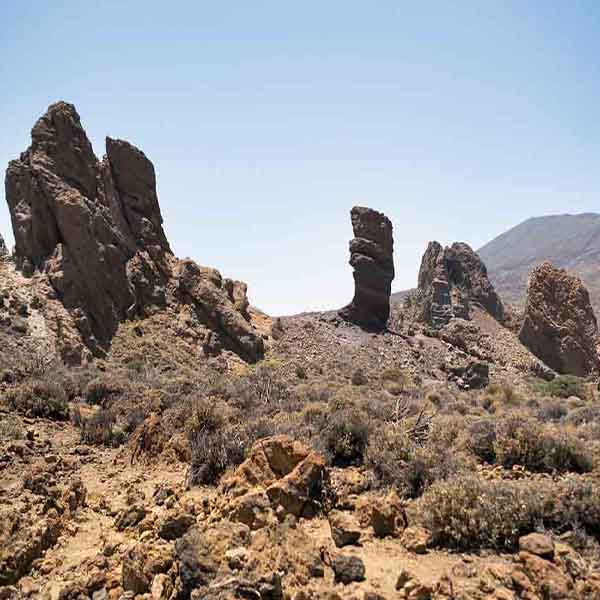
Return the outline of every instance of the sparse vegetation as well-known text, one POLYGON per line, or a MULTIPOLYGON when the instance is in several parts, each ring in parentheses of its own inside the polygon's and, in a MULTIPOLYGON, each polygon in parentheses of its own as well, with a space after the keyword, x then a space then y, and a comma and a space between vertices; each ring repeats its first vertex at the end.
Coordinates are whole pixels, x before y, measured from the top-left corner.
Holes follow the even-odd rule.
POLYGON ((10 408, 31 417, 40 417, 58 420, 66 420, 69 416, 69 411, 66 392, 60 384, 52 381, 36 379, 26 381, 8 389, 6 396, 7 403, 10 408))

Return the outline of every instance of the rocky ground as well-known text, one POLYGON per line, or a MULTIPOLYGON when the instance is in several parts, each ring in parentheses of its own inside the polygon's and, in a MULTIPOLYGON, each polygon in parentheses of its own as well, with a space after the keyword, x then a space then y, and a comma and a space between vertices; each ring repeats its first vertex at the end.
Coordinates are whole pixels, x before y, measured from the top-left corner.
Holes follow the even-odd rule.
POLYGON ((27 335, 5 328, 2 341, 16 343, 33 364, 31 371, 5 372, 2 396, 0 470, 2 509, 1 597, 6 598, 268 598, 600 598, 598 541, 597 394, 591 381, 568 380, 560 394, 529 373, 536 360, 520 344, 515 336, 482 311, 470 322, 455 321, 433 337, 428 328, 405 322, 392 333, 370 334, 327 313, 275 320, 267 360, 252 368, 232 354, 204 358, 190 354, 185 335, 166 335, 161 316, 122 325, 107 359, 79 369, 41 365, 27 335), (491 384, 473 390, 457 366, 483 360, 488 364, 491 384), (497 442, 488 443, 476 427, 490 423, 497 442), (41 402, 28 402, 27 390, 34 385, 41 402), (551 508, 539 506, 558 496, 567 500, 551 508), (514 433, 516 415, 530 428, 514 433), (519 447, 522 435, 532 436, 528 448, 519 447), (53 384, 70 391, 57 399, 53 384), (541 436, 540 449, 531 450, 535 436, 541 436), (547 496, 531 498, 531 490, 542 490, 547 496))

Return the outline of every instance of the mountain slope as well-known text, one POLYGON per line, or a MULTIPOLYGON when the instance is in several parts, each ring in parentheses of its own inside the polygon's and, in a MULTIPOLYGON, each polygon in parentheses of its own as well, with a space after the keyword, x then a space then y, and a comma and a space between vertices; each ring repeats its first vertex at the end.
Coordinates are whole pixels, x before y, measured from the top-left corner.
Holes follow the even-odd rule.
POLYGON ((491 241, 477 251, 487 267, 490 277, 496 289, 506 301, 519 305, 523 304, 526 293, 528 275, 534 267, 545 260, 549 261, 581 277, 588 288, 596 314, 600 308, 600 214, 586 213, 575 215, 556 215, 531 218, 512 228, 491 241))

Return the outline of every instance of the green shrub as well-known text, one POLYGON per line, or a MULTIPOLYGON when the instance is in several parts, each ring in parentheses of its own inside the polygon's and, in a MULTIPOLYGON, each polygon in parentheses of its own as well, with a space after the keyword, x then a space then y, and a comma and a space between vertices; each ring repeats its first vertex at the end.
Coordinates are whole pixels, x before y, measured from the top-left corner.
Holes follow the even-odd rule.
POLYGON ((12 415, 5 415, 0 420, 0 441, 18 440, 24 438, 25 432, 23 427, 18 419, 12 415))
POLYGON ((558 375, 551 381, 542 383, 539 387, 543 393, 552 396, 563 398, 567 398, 571 396, 575 396, 583 398, 586 394, 583 379, 572 375, 558 375))
POLYGON ((368 421, 363 413, 353 408, 344 408, 332 412, 330 416, 325 422, 316 444, 318 448, 324 452, 332 464, 336 466, 344 466, 362 464, 369 437, 369 430, 368 421))
POLYGON ((29 416, 47 418, 57 420, 66 420, 69 416, 69 411, 66 392, 63 387, 56 383, 43 380, 36 380, 32 381, 27 381, 8 389, 6 396, 7 402, 9 407, 29 416))
POLYGON ((106 407, 109 401, 122 395, 125 390, 123 383, 114 377, 105 375, 92 380, 88 383, 85 389, 85 399, 88 404, 99 405, 106 407))
POLYGON ((417 504, 417 513, 419 522, 430 531, 435 545, 464 550, 474 550, 482 548, 514 549, 520 536, 531 532, 543 521, 544 507, 544 497, 526 484, 509 481, 483 481, 471 475, 436 483, 427 490, 417 504))
POLYGON ((498 422, 496 429, 496 439, 494 443, 494 448, 498 463, 509 469, 515 465, 521 465, 532 471, 542 472, 565 471, 586 472, 591 471, 593 464, 591 452, 576 436, 563 428, 543 426, 533 418, 520 414, 514 414, 498 422))
POLYGON ((240 425, 228 426, 221 413, 213 404, 200 403, 194 407, 194 412, 188 428, 188 439, 191 451, 191 463, 188 478, 191 485, 215 483, 228 467, 239 465, 244 459, 251 441, 246 430, 240 425))
POLYGON ((496 436, 496 424, 491 418, 480 418, 469 424, 466 433, 466 448, 481 460, 490 463, 494 463, 496 459, 496 452, 495 448, 496 436))

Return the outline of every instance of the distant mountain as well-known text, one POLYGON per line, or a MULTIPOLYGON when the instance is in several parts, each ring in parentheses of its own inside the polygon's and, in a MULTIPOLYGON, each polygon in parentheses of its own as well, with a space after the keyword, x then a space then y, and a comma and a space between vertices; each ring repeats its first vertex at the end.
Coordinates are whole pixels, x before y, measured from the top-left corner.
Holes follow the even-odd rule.
POLYGON ((492 282, 503 299, 518 306, 523 306, 526 294, 528 275, 535 266, 546 260, 581 277, 589 291, 596 314, 600 316, 600 214, 586 213, 575 215, 556 215, 531 218, 500 235, 479 249, 478 253, 486 265, 492 282))

